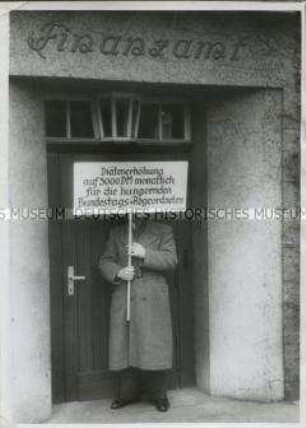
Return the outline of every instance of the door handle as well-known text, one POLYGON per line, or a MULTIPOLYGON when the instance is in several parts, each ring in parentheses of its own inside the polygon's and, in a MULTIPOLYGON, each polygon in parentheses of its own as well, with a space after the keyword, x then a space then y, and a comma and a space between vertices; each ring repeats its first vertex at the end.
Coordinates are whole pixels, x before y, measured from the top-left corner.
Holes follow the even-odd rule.
POLYGON ((73 296, 74 294, 75 284, 74 286, 74 281, 82 281, 86 280, 86 277, 84 276, 80 276, 74 275, 74 266, 68 266, 67 271, 67 293, 69 296, 73 296))

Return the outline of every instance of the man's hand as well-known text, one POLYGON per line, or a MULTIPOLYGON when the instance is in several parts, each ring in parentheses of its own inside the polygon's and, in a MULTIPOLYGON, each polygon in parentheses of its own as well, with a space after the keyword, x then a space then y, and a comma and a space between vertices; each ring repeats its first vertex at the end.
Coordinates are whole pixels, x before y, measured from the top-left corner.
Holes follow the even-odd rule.
MULTIPOLYGON (((131 256, 144 259, 145 258, 145 254, 146 252, 144 247, 140 244, 136 242, 133 242, 131 246, 130 256, 131 254, 131 256)), ((128 252, 128 247, 127 250, 128 252)))
POLYGON ((133 280, 135 272, 134 271, 134 267, 132 266, 125 266, 127 267, 123 268, 118 272, 117 277, 121 279, 126 281, 130 281, 133 280))

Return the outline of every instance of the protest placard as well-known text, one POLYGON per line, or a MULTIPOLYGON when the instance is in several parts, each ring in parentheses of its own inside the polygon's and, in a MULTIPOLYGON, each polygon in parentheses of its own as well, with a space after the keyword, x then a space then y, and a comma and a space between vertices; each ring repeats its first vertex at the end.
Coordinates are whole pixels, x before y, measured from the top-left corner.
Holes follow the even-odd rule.
POLYGON ((166 161, 156 162, 138 162, 75 162, 74 167, 74 213, 77 215, 82 213, 103 214, 130 212, 134 213, 147 212, 184 211, 186 207, 188 161, 166 161))

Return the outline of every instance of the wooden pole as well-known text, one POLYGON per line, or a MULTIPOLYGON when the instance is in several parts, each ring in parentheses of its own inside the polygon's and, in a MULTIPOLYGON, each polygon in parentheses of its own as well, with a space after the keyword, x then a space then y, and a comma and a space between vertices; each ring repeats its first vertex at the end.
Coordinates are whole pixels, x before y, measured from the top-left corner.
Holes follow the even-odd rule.
MULTIPOLYGON (((131 267, 132 263, 131 262, 132 257, 131 255, 132 235, 132 214, 130 211, 128 214, 128 267, 131 267)), ((130 308, 131 288, 131 281, 127 281, 127 307, 126 322, 129 323, 130 321, 130 308)))

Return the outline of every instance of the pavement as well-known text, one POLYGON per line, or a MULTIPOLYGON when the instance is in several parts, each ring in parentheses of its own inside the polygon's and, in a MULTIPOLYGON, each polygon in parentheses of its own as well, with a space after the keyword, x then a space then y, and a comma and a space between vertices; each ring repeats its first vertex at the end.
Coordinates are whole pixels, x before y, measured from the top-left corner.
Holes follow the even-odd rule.
POLYGON ((100 400, 65 403, 54 405, 51 418, 45 424, 86 423, 98 423, 96 424, 109 423, 115 424, 124 423, 156 423, 160 422, 164 423, 187 422, 228 422, 279 423, 290 423, 299 422, 299 402, 258 403, 258 402, 243 401, 210 396, 195 388, 188 388, 180 390, 169 391, 168 395, 171 405, 169 411, 165 413, 160 413, 151 404, 144 402, 135 403, 115 411, 110 409, 110 400, 100 400))

